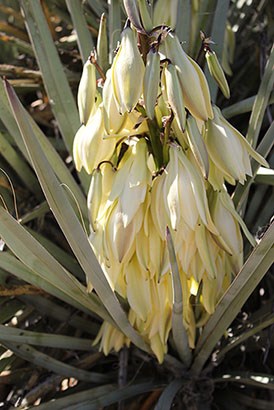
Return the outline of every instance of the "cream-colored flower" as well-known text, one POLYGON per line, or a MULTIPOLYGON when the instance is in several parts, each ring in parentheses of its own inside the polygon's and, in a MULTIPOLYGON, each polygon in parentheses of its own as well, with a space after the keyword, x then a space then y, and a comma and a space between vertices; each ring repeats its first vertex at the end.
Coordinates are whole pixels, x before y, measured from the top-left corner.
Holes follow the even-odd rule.
POLYGON ((160 56, 158 52, 154 49, 150 49, 147 56, 147 61, 145 69, 143 85, 143 93, 146 111, 147 115, 150 119, 154 119, 154 112, 157 98, 159 91, 160 69, 160 56))
POLYGON ((80 120, 82 124, 86 125, 93 110, 95 105, 96 87, 96 70, 94 65, 90 62, 89 58, 84 65, 82 74, 78 89, 78 93, 77 98, 80 120))
POLYGON ((202 177, 183 152, 180 146, 171 145, 169 151, 170 159, 166 169, 166 174, 165 183, 163 189, 163 200, 166 207, 166 210, 170 217, 171 227, 175 230, 177 230, 182 219, 191 229, 195 229, 199 216, 205 225, 214 235, 219 233, 214 225, 210 215, 204 183, 202 177))
MULTIPOLYGON (((218 172, 222 174, 222 177, 234 185, 237 180, 243 184, 246 179, 246 175, 252 176, 250 157, 251 156, 262 165, 268 167, 267 163, 250 145, 241 133, 232 126, 222 115, 219 109, 214 105, 214 119, 208 121, 205 133, 205 141, 210 158, 213 164, 218 168, 218 172)), ((209 175, 209 180, 212 185, 218 188, 218 181, 215 181, 211 171, 209 175)))
POLYGON ((143 61, 137 46, 137 43, 134 31, 130 27, 126 27, 121 34, 121 45, 114 59, 111 70, 112 76, 112 85, 114 94, 118 107, 120 113, 131 112, 135 107, 142 93, 143 79, 145 68, 143 61))
POLYGON ((99 105, 93 115, 90 116, 87 125, 82 125, 79 129, 75 136, 73 147, 73 155, 77 171, 80 171, 82 167, 90 174, 98 165, 102 161, 110 159, 113 154, 116 144, 114 139, 104 139, 104 125, 103 120, 102 105, 99 105))
POLYGON ((129 224, 140 206, 145 200, 148 187, 151 184, 152 176, 147 164, 148 158, 148 151, 146 142, 143 138, 136 142, 132 141, 132 144, 124 155, 118 167, 113 183, 112 189, 109 196, 109 205, 116 200, 119 201, 123 219, 123 223, 125 227, 129 224))
POLYGON ((186 106, 194 117, 205 121, 209 118, 213 118, 212 105, 211 107, 209 88, 205 77, 198 64, 185 53, 181 46, 178 37, 173 33, 169 32, 166 37, 164 42, 165 46, 165 52, 166 56, 176 68, 180 84, 182 88, 185 106, 186 106))

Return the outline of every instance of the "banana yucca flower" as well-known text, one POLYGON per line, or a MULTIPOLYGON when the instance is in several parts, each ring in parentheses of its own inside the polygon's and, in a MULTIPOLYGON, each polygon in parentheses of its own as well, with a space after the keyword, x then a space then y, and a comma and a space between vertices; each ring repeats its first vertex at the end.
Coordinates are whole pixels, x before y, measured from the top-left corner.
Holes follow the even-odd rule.
POLYGON ((206 227, 214 234, 219 234, 211 218, 208 206, 206 192, 203 180, 200 174, 193 166, 179 145, 171 145, 169 150, 170 160, 166 168, 166 174, 165 183, 163 186, 163 201, 170 218, 171 226, 176 231, 181 222, 181 220, 192 229, 196 226, 199 216, 206 227))
POLYGON ((243 184, 246 179, 246 175, 252 176, 250 160, 250 156, 252 157, 263 166, 268 167, 267 163, 250 145, 241 133, 232 126, 222 115, 220 110, 214 105, 214 119, 208 121, 206 126, 204 135, 207 149, 210 157, 211 162, 209 176, 209 182, 217 189, 223 185, 223 179, 227 180, 230 184, 234 184, 238 181, 243 184), (215 172, 214 167, 218 168, 215 172))
POLYGON ((240 259, 236 265, 239 270, 242 263, 243 247, 243 243, 239 225, 238 222, 229 210, 228 207, 224 206, 224 201, 221 200, 224 195, 229 203, 230 207, 234 208, 233 202, 227 192, 224 190, 221 192, 215 192, 212 194, 211 207, 211 211, 213 220, 215 225, 218 229, 220 233, 221 246, 227 251, 227 253, 234 257, 235 261, 238 257, 240 259))
POLYGON ((116 143, 114 139, 108 140, 104 139, 105 134, 103 118, 103 108, 101 103, 89 118, 89 120, 87 124, 80 127, 75 136, 73 147, 73 154, 76 168, 79 172, 82 167, 90 174, 98 165, 102 161, 110 159, 114 151, 116 143))
MULTIPOLYGON (((101 206, 97 212, 96 225, 97 231, 91 235, 91 241, 94 246, 96 254, 101 254, 101 258, 109 269, 108 275, 111 279, 112 286, 115 285, 117 278, 117 271, 121 270, 121 263, 126 263, 133 255, 135 247, 135 238, 142 225, 144 209, 146 208, 146 202, 147 192, 151 184, 152 176, 147 165, 148 156, 147 145, 144 139, 136 141, 132 141, 125 154, 118 166, 117 171, 111 173, 108 181, 111 181, 111 186, 107 196, 105 195, 101 206)), ((90 208, 91 214, 94 208, 90 208)), ((89 204, 93 203, 89 200, 89 204)))
POLYGON ((98 332, 97 336, 93 342, 93 345, 96 345, 100 340, 100 350, 102 350, 106 356, 109 354, 111 350, 115 350, 117 353, 124 345, 128 346, 130 345, 130 341, 124 334, 111 324, 105 321, 102 325, 99 332, 98 332))
MULTIPOLYGON (((130 321, 148 343, 161 363, 167 350, 167 341, 171 326, 172 306, 173 302, 171 274, 167 251, 165 231, 167 225, 171 227, 174 240, 176 257, 181 277, 184 303, 183 321, 188 334, 190 347, 195 347, 196 320, 205 321, 209 314, 213 313, 217 302, 242 264, 242 245, 238 222, 213 194, 209 204, 202 177, 178 145, 171 144, 169 152, 169 162, 165 171, 153 179, 148 165, 148 153, 146 141, 141 138, 138 142, 132 141, 120 163, 117 171, 112 172, 112 182, 108 186, 108 195, 102 195, 103 210, 99 208, 97 220, 97 231, 91 235, 91 241, 103 269, 113 289, 127 299, 130 307, 130 321), (196 318, 191 300, 196 297, 199 307, 199 314, 196 318), (233 247, 227 236, 231 233, 234 242, 233 247), (223 217, 227 218, 225 226, 220 223, 223 217)), ((100 331, 101 348, 105 353, 117 347, 108 326, 100 331)), ((112 168, 106 163, 103 170, 112 168)))
POLYGON ((175 118, 181 131, 184 131, 185 127, 186 119, 186 114, 184 104, 184 100, 182 91, 180 85, 176 70, 176 67, 172 64, 165 64, 162 72, 161 81, 163 96, 167 104, 172 110, 174 114, 175 118))
POLYGON ((113 62, 111 70, 112 78, 112 85, 115 99, 117 103, 119 111, 122 115, 126 112, 131 112, 135 107, 141 95, 145 68, 142 58, 138 49, 135 33, 130 27, 126 27, 121 34, 121 44, 113 62))
POLYGON ((91 115, 95 105, 96 89, 96 70, 94 65, 91 62, 89 58, 84 65, 82 74, 78 89, 77 99, 80 121, 82 124, 86 125, 90 116, 91 115))
POLYGON ((111 76, 111 69, 109 69, 106 74, 106 79, 104 84, 102 93, 103 97, 103 107, 104 121, 105 129, 107 134, 116 134, 122 131, 124 127, 123 126, 125 123, 127 114, 119 114, 118 106, 114 97, 113 89, 112 85, 111 76))
POLYGON ((212 106, 211 105, 209 88, 205 77, 201 69, 196 62, 187 55, 182 48, 178 38, 174 33, 170 32, 166 35, 164 42, 165 47, 163 51, 166 56, 176 68, 184 99, 185 106, 195 118, 205 121, 209 118, 213 118, 212 106))
POLYGON ((112 189, 110 193, 108 203, 112 203, 117 200, 118 200, 121 205, 121 211, 123 215, 123 223, 125 227, 129 224, 135 214, 136 214, 139 207, 145 200, 148 186, 151 186, 152 176, 148 167, 148 149, 145 139, 142 138, 136 141, 131 140, 131 144, 118 166, 117 172, 114 179, 112 189))
POLYGON ((147 115, 150 119, 154 119, 154 113, 157 97, 159 93, 160 68, 160 56, 158 52, 152 48, 151 48, 148 53, 147 57, 147 61, 145 69, 143 87, 143 94, 146 111, 147 115))
MULTIPOLYGON (((168 349, 168 339, 172 326, 173 304, 173 280, 169 258, 166 233, 168 227, 173 240, 175 255, 182 287, 183 312, 182 317, 191 349, 195 347, 196 328, 203 326, 214 311, 217 303, 243 264, 243 245, 240 226, 253 246, 254 240, 236 211, 224 185, 224 180, 234 184, 237 179, 243 183, 247 175, 251 175, 250 155, 265 167, 266 161, 255 152, 242 135, 225 120, 218 109, 211 106, 209 89, 204 75, 200 68, 183 50, 178 39, 174 33, 167 31, 156 41, 152 33, 148 47, 145 66, 138 48, 135 31, 128 26, 122 32, 121 45, 108 72, 101 92, 88 87, 86 79, 94 74, 90 66, 85 66, 80 93, 82 99, 79 108, 83 122, 75 137, 73 149, 75 164, 78 171, 83 167, 91 176, 88 198, 88 205, 90 224, 90 242, 111 288, 128 302, 128 320, 151 348, 161 364, 168 349), (160 62, 161 53, 169 60, 160 62)), ((119 351, 123 345, 129 346, 130 340, 111 324, 104 322, 94 343, 100 343, 100 348, 106 355, 112 350, 119 351)), ((149 22, 144 9, 140 10, 139 5, 146 6, 145 1, 124 1, 126 9, 132 4, 137 29, 143 33, 149 22)), ((89 282, 88 289, 93 289, 89 282)))
POLYGON ((129 113, 125 112, 124 114, 119 113, 119 108, 115 99, 113 89, 111 78, 111 69, 109 69, 106 74, 106 79, 103 88, 103 114, 106 137, 114 137, 121 138, 143 133, 147 131, 147 126, 146 121, 142 119, 141 114, 135 110, 129 113))

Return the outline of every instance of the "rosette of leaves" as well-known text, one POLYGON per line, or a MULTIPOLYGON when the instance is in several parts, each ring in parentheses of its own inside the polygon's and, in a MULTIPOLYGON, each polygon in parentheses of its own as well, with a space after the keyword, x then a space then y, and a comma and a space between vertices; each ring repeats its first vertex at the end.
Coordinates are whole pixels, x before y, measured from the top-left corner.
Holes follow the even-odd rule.
MULTIPOLYGON (((105 73, 113 57, 126 17, 126 7, 118 1, 34 0, 6 1, 0 0, 1 77, 0 90, 1 197, 0 220, 1 251, 0 256, 0 401, 8 408, 18 408, 93 409, 104 408, 151 409, 220 407, 225 408, 271 408, 273 380, 271 329, 274 321, 272 311, 272 278, 269 269, 273 261, 274 228, 270 221, 273 211, 273 172, 252 163, 254 176, 241 185, 228 188, 237 210, 245 220, 257 242, 254 250, 245 245, 245 264, 218 305, 215 312, 200 330, 188 368, 182 361, 178 352, 178 327, 169 342, 169 350, 162 365, 158 364, 143 340, 126 319, 127 303, 111 290, 90 247, 87 236, 88 222, 86 203, 89 178, 86 172, 76 173, 71 157, 73 138, 80 125, 76 103, 76 95, 83 64, 96 45, 98 64, 105 73), (132 340, 130 347, 105 357, 93 343, 103 319, 116 327, 132 340), (86 277, 93 283, 94 290, 87 294, 86 277)), ((174 27, 188 54, 204 68, 209 82, 213 102, 217 102, 223 113, 247 138, 254 148, 272 164, 273 127, 271 106, 272 100, 274 54, 271 45, 270 4, 258 9, 247 1, 240 5, 226 1, 202 2, 168 2, 165 24, 174 27), (231 69, 229 80, 231 99, 226 102, 207 73, 199 29, 214 41, 213 47, 227 74, 231 69), (260 44, 257 31, 262 33, 260 44)), ((161 9, 159 0, 148 5, 145 1, 131 2, 149 13, 161 9)), ((173 259, 173 268, 176 278, 176 264, 173 259)), ((97 72, 98 82, 103 75, 97 72)))

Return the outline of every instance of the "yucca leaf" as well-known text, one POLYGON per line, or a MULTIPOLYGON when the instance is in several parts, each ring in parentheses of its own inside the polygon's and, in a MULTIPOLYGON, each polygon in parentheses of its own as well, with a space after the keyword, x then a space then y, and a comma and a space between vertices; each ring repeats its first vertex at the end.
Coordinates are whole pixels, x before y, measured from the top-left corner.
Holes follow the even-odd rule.
MULTIPOLYGON (((210 35, 215 44, 213 48, 216 53, 219 60, 221 60, 224 41, 224 38, 226 26, 227 15, 230 1, 228 0, 218 0, 215 9, 213 23, 210 35)), ((205 69, 205 74, 207 79, 211 95, 211 100, 215 103, 217 95, 218 89, 218 85, 209 73, 207 65, 205 69)))
MULTIPOLYGON (((115 403, 146 393, 155 389, 159 386, 151 381, 146 383, 134 384, 126 386, 126 387, 112 391, 94 399, 89 399, 81 402, 80 405, 81 410, 97 410, 102 407, 108 406, 115 403)), ((77 404, 73 404, 68 406, 65 410, 79 410, 79 403, 77 404)))
POLYGON ((257 234, 257 232, 260 232, 260 228, 266 226, 273 215, 274 191, 270 189, 268 185, 262 184, 256 187, 255 191, 248 201, 247 203, 248 207, 245 213, 245 219, 247 224, 252 227, 254 234, 257 234))
POLYGON ((42 197, 41 189, 36 178, 31 169, 26 162, 15 150, 9 142, 5 139, 4 135, 0 132, 0 150, 1 154, 18 175, 28 189, 35 194, 38 198, 42 197))
POLYGON ((255 100, 251 114, 247 135, 246 137, 248 142, 254 147, 256 147, 264 116, 266 108, 268 104, 271 92, 273 91, 274 79, 274 72, 273 68, 274 64, 274 45, 266 65, 264 74, 257 94, 255 100))
MULTIPOLYGON (((39 410, 52 410, 54 405, 54 410, 60 410, 69 409, 70 406, 77 405, 80 407, 82 403, 89 401, 94 400, 98 398, 103 397, 113 391, 117 390, 117 385, 113 384, 108 384, 101 386, 97 387, 77 393, 71 394, 64 397, 59 398, 49 402, 40 404, 39 406, 39 410)), ((35 407, 31 407, 32 409, 37 408, 35 407)))
POLYGON ((45 156, 42 149, 33 132, 32 128, 26 118, 24 109, 10 85, 6 81, 6 87, 9 99, 11 105, 23 138, 27 147, 40 183, 46 198, 63 232, 75 255, 87 276, 87 281, 91 282, 104 305, 122 332, 129 337, 132 342, 145 351, 149 351, 149 349, 142 339, 132 327, 127 318, 108 282, 93 252, 89 241, 84 231, 67 198, 45 156))
POLYGON ((29 331, 29 330, 18 329, 14 327, 0 325, 0 340, 5 342, 20 343, 20 344, 24 343, 32 345, 48 347, 52 347, 58 349, 66 349, 81 350, 94 351, 94 348, 92 348, 92 341, 88 339, 63 335, 29 331))
MULTIPOLYGON (((238 184, 232 196, 233 200, 235 206, 237 211, 240 212, 247 198, 249 191, 249 189, 255 178, 256 174, 260 167, 260 165, 252 159, 251 161, 253 174, 253 177, 249 177, 244 185, 238 184)), ((273 147, 274 143, 274 121, 272 123, 264 136, 262 140, 257 148, 257 152, 266 158, 269 153, 273 147)))
POLYGON ((98 17, 100 17, 102 13, 104 13, 106 11, 104 7, 104 3, 100 0, 87 0, 90 6, 90 7, 97 16, 98 17))
POLYGON ((215 312, 210 318, 204 328, 199 340, 195 351, 196 355, 191 370, 195 374, 199 374, 215 346, 217 342, 225 332, 227 328, 234 319, 247 299, 270 267, 274 260, 274 223, 272 223, 245 263, 243 267, 231 285, 218 304, 215 312))
POLYGON ((19 329, 14 327, 6 326, 0 324, 0 341, 16 343, 23 344, 27 344, 39 346, 50 347, 58 349, 68 349, 90 351, 94 351, 94 348, 92 348, 92 340, 81 338, 74 337, 63 335, 38 332, 31 331, 19 329))
POLYGON ((213 17, 212 9, 213 11, 216 4, 216 0, 204 0, 200 3, 191 1, 191 22, 189 27, 190 35, 190 45, 188 51, 190 55, 194 58, 196 58, 199 50, 201 46, 200 35, 199 30, 206 31, 210 26, 210 22, 213 17))
MULTIPOLYGON (((84 219, 87 219, 87 213, 86 200, 82 192, 69 171, 52 145, 44 134, 29 114, 25 112, 26 119, 30 124, 35 135, 41 145, 48 160, 54 170, 60 181, 70 189, 75 197, 76 197, 84 219)), ((15 141, 20 150, 32 166, 31 161, 14 117, 13 116, 7 97, 2 80, 0 80, 0 117, 3 122, 15 141)), ((34 185, 37 185, 36 180, 34 185)))
POLYGON ((109 316, 101 305, 95 294, 87 295, 85 288, 56 261, 28 232, 0 206, 0 234, 10 248, 23 263, 7 252, 0 252, 0 264, 1 268, 23 280, 36 286, 79 309, 89 314, 93 312, 103 318, 109 318, 109 316))
POLYGON ((238 346, 244 342, 250 337, 255 335, 267 327, 273 325, 274 321, 274 317, 272 313, 270 315, 257 325, 253 323, 251 329, 246 329, 240 334, 232 338, 227 345, 226 345, 220 349, 217 355, 217 360, 219 360, 223 357, 224 357, 226 353, 235 347, 238 346))
POLYGON ((20 223, 23 225, 38 218, 45 217, 45 216, 49 211, 50 213, 50 209, 46 201, 44 201, 39 204, 40 205, 35 206, 32 210, 23 215, 20 216, 20 223))
POLYGON ((274 186, 274 171, 273 169, 269 169, 262 167, 260 167, 254 180, 255 183, 268 185, 270 186, 274 186))
POLYGON ((112 62, 114 55, 114 50, 116 49, 118 41, 120 40, 121 24, 121 10, 120 1, 118 0, 113 0, 109 2, 108 19, 108 23, 109 31, 108 35, 109 41, 109 47, 110 63, 112 62))
MULTIPOLYGON (((191 13, 191 1, 189 0, 178 0, 178 4, 177 8, 178 12, 177 14, 176 29, 176 33, 180 41, 184 41, 188 46, 189 42, 190 33, 191 13)), ((188 48, 186 51, 188 52, 188 48)))
POLYGON ((55 46, 45 17, 43 11, 41 3, 34 0, 20 0, 20 4, 23 12, 26 26, 28 32, 36 55, 38 64, 43 77, 45 87, 50 101, 51 107, 68 150, 71 154, 74 136, 80 125, 78 113, 76 106, 75 100, 69 85, 62 65, 55 46))
POLYGON ((24 295, 19 298, 28 306, 32 306, 42 315, 52 319, 56 320, 61 323, 65 323, 90 335, 95 338, 99 330, 99 323, 92 321, 91 324, 90 318, 84 319, 78 312, 73 312, 70 306, 65 305, 61 306, 46 296, 45 297, 38 295, 24 295))
POLYGON ((58 262, 71 273, 77 278, 79 279, 81 283, 85 281, 85 276, 83 271, 79 265, 78 261, 74 257, 74 256, 69 253, 58 246, 52 241, 47 238, 41 234, 27 227, 28 232, 43 245, 58 262))
POLYGON ((22 140, 21 135, 14 117, 13 116, 7 97, 5 90, 3 81, 1 79, 0 81, 0 118, 3 123, 8 131, 10 135, 16 142, 17 145, 20 150, 28 161, 30 164, 31 162, 27 152, 26 148, 22 140))
POLYGON ((160 397, 154 410, 166 410, 171 408, 174 399, 176 395, 185 382, 185 380, 180 378, 181 379, 176 379, 171 382, 164 390, 160 397))
POLYGON ((63 375, 67 377, 73 377, 79 380, 89 382, 98 383, 107 382, 112 378, 108 375, 92 372, 80 369, 74 366, 69 365, 55 359, 48 355, 41 352, 26 344, 13 343, 9 342, 0 342, 5 346, 12 351, 17 355, 25 360, 49 370, 55 373, 63 375))
POLYGON ((262 373, 250 372, 241 372, 243 371, 235 372, 236 371, 230 372, 228 370, 227 374, 223 374, 222 377, 215 378, 214 381, 215 383, 220 382, 226 382, 224 383, 230 382, 241 383, 239 384, 246 385, 244 384, 251 386, 264 388, 272 390, 274 390, 274 377, 271 375, 262 373))
MULTIPOLYGON (((256 98, 256 94, 255 96, 250 97, 233 104, 227 107, 222 110, 222 113, 226 119, 228 119, 238 115, 252 111, 253 106, 256 98)), ((269 99, 269 105, 270 105, 274 103, 274 93, 272 93, 269 99)))
POLYGON ((80 0, 66 0, 66 4, 72 19, 72 22, 77 35, 77 42, 81 56, 83 64, 85 63, 90 53, 94 47, 93 39, 88 29, 86 21, 83 13, 83 9, 80 0))

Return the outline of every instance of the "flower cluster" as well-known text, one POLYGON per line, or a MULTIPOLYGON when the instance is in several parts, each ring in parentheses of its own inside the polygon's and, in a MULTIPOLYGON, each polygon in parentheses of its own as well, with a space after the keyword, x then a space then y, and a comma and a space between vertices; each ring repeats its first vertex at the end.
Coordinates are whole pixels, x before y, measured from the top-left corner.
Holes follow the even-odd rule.
MULTIPOLYGON (((164 27, 147 35, 148 52, 141 54, 136 29, 128 23, 121 34, 121 44, 101 88, 96 85, 95 66, 89 61, 85 64, 79 88, 78 103, 82 125, 74 139, 74 157, 76 168, 80 171, 82 167, 91 175, 88 203, 91 230, 90 241, 112 289, 128 302, 128 319, 151 347, 160 363, 167 351, 167 340, 172 327, 173 290, 170 264, 167 246, 166 227, 171 231, 182 286, 183 314, 182 320, 187 331, 190 347, 194 348, 197 328, 202 326, 213 312, 218 301, 242 265, 243 249, 240 225, 245 226, 236 211, 224 185, 225 180, 234 185, 236 181, 244 182, 247 175, 251 174, 250 155, 265 166, 265 161, 251 147, 243 136, 225 120, 218 108, 212 105, 207 81, 199 65, 185 53, 175 33, 164 27)), ((109 323, 104 323, 96 340, 106 355, 113 349, 117 351, 130 341, 109 323)), ((217 81, 223 83, 221 88, 228 95, 229 91, 216 56, 209 57, 212 72, 217 81)))

